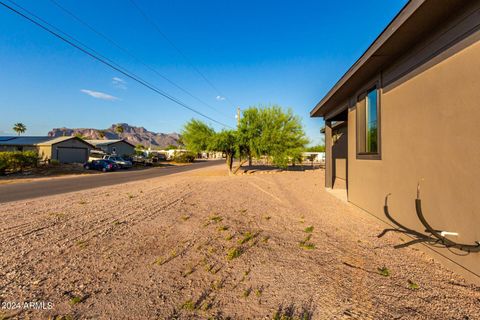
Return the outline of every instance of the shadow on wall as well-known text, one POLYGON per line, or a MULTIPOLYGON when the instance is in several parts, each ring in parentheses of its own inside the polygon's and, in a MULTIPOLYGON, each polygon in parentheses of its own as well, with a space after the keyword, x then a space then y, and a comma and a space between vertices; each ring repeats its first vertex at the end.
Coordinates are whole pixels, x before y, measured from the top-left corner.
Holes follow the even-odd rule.
POLYGON ((346 189, 347 173, 347 158, 348 154, 347 125, 345 124, 339 128, 334 131, 332 135, 333 142, 332 149, 332 170, 333 188, 338 187, 338 185, 342 185, 342 189, 346 189), (337 181, 338 178, 341 181, 337 181))
POLYGON ((474 244, 466 244, 458 243, 447 238, 447 236, 458 236, 458 233, 454 232, 435 229, 428 222, 423 214, 420 196, 420 183, 417 186, 417 197, 415 200, 415 205, 417 216, 424 227, 427 234, 414 230, 403 225, 393 218, 389 211, 388 204, 388 198, 391 194, 387 194, 385 197, 384 212, 386 216, 397 228, 384 229, 378 236, 379 238, 384 236, 388 232, 398 232, 406 234, 413 237, 414 239, 406 243, 394 246, 397 249, 409 246, 418 243, 425 243, 434 247, 441 247, 449 249, 455 249, 461 252, 460 253, 450 252, 460 255, 467 255, 476 252, 480 252, 480 242, 478 241, 474 244))

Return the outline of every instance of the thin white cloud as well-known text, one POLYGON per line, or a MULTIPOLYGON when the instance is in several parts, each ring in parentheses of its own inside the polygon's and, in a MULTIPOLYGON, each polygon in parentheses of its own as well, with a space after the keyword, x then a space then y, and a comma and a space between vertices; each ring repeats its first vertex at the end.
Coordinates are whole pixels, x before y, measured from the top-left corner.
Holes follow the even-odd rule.
POLYGON ((216 100, 219 101, 224 101, 226 98, 222 96, 218 95, 217 97, 216 95, 216 100))
POLYGON ((91 90, 83 89, 80 90, 80 91, 92 97, 99 99, 111 101, 119 100, 120 99, 116 97, 105 93, 91 90))
POLYGON ((127 89, 126 81, 124 79, 117 77, 113 77, 112 79, 112 83, 114 87, 121 89, 127 89))

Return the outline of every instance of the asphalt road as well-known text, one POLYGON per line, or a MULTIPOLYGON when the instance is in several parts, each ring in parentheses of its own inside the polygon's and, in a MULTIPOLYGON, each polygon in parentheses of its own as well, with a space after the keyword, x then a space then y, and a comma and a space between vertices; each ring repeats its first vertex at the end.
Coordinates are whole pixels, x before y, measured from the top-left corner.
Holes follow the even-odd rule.
POLYGON ((29 199, 58 194, 111 185, 120 184, 128 182, 159 177, 207 167, 219 164, 222 160, 215 160, 213 161, 206 161, 195 163, 191 165, 182 166, 162 167, 150 168, 142 170, 121 171, 91 175, 76 176, 72 177, 38 181, 26 182, 22 182, 10 184, 0 185, 0 203, 29 199))

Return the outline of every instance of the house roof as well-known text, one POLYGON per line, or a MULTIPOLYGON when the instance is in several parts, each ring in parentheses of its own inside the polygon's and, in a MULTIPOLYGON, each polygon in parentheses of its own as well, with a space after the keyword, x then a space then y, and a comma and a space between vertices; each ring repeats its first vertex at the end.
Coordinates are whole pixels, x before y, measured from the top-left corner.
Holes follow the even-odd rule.
POLYGON ((59 143, 67 140, 74 139, 80 140, 80 141, 93 147, 94 146, 87 142, 86 141, 74 136, 63 136, 59 137, 39 136, 4 136, 0 138, 0 145, 9 146, 7 145, 16 146, 40 146, 51 145, 59 143))
POLYGON ((434 27, 441 23, 459 7, 466 4, 461 0, 444 0, 440 6, 437 1, 429 0, 410 0, 400 11, 362 55, 348 70, 310 112, 310 117, 324 117, 328 114, 343 111, 346 107, 346 103, 361 87, 383 68, 395 62, 395 58, 406 52, 410 48, 424 38, 427 33, 431 31, 434 27))
POLYGON ((72 139, 76 139, 81 141, 82 142, 91 145, 92 147, 94 146, 90 144, 84 140, 74 136, 62 136, 58 137, 50 137, 50 139, 43 142, 37 143, 37 145, 51 145, 65 141, 72 139))
POLYGON ((96 147, 103 146, 107 146, 115 143, 122 142, 126 143, 132 146, 132 147, 136 147, 133 144, 123 139, 113 139, 109 140, 84 140, 96 147))
POLYGON ((44 136, 12 136, 8 137, 0 137, 0 144, 3 145, 32 145, 30 146, 36 145, 40 143, 42 143, 52 139, 52 137, 44 136))

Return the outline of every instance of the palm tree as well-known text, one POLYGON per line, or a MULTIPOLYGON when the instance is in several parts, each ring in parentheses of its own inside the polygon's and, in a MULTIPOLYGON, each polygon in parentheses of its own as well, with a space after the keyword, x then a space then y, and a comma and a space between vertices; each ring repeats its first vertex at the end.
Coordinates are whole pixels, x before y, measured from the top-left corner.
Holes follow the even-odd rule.
POLYGON ((27 128, 23 123, 15 123, 12 129, 19 135, 25 132, 26 132, 27 128))

